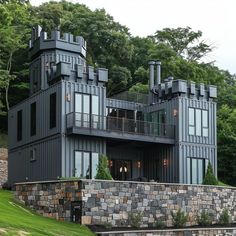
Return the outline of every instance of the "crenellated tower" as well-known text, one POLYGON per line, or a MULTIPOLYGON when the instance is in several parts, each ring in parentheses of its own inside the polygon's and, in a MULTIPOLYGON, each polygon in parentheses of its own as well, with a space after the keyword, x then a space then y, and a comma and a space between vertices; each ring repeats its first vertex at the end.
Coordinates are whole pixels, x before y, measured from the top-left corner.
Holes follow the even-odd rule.
POLYGON ((30 95, 40 90, 47 89, 52 84, 62 79, 85 83, 94 83, 97 85, 103 85, 103 83, 107 81, 108 73, 106 69, 100 68, 95 71, 93 67, 86 65, 86 42, 82 36, 75 36, 69 33, 65 33, 61 35, 60 31, 51 31, 51 37, 48 37, 48 34, 42 30, 40 26, 33 27, 31 39, 29 43, 29 56, 31 61, 29 69, 30 71, 30 95))

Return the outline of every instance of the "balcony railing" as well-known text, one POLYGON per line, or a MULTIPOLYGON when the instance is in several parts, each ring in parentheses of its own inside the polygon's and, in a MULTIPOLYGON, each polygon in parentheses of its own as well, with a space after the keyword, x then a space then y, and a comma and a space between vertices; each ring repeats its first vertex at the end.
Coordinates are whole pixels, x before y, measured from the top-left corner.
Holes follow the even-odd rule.
POLYGON ((94 115, 82 113, 73 113, 75 112, 67 114, 66 120, 67 124, 67 128, 81 128, 97 130, 117 132, 130 134, 150 136, 156 137, 160 137, 173 139, 175 134, 175 130, 173 125, 161 124, 157 124, 157 123, 138 120, 122 118, 107 116, 94 115))

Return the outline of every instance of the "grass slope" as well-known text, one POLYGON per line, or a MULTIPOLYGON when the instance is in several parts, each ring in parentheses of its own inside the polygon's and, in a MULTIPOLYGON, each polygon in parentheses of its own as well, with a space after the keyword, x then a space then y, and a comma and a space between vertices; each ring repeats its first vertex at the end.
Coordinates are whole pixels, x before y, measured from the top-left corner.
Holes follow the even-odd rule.
POLYGON ((58 235, 65 236, 95 236, 92 232, 84 226, 81 226, 77 224, 64 222, 60 222, 49 218, 43 217, 30 211, 14 201, 13 197, 11 192, 9 191, 0 190, 0 235, 17 236, 15 235, 24 236, 32 235, 39 236, 54 236, 58 235))

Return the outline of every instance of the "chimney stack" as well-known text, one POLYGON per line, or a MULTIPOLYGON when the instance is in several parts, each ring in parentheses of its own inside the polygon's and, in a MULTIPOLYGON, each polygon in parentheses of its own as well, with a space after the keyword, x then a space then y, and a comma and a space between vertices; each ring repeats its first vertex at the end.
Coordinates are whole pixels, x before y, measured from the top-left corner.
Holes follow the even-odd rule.
POLYGON ((154 69, 155 61, 149 61, 149 70, 150 74, 149 81, 149 90, 151 91, 154 86, 154 69))
POLYGON ((157 81, 156 86, 159 86, 161 83, 161 62, 160 61, 156 61, 155 65, 156 64, 157 65, 156 70, 157 79, 156 77, 157 80, 155 81, 157 81))

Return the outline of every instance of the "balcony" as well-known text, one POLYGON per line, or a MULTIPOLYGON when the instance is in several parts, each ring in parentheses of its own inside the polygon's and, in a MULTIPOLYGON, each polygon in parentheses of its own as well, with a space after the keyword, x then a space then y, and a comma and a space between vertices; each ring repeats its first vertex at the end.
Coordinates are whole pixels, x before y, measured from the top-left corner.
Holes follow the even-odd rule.
POLYGON ((151 122, 122 118, 107 116, 94 115, 82 113, 77 113, 73 112, 68 114, 66 118, 67 132, 69 134, 76 134, 94 136, 114 139, 127 140, 156 143, 174 144, 175 131, 175 127, 172 125, 162 124, 158 124, 151 122))

